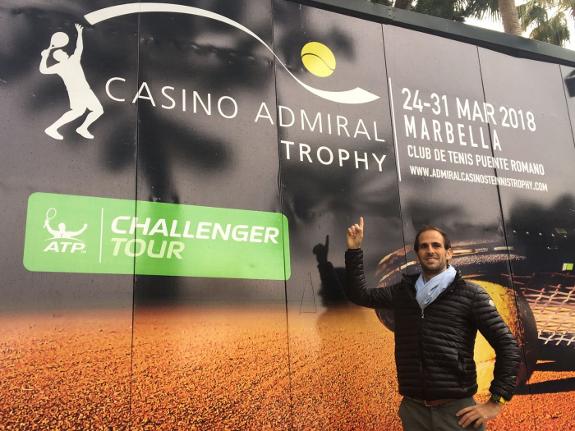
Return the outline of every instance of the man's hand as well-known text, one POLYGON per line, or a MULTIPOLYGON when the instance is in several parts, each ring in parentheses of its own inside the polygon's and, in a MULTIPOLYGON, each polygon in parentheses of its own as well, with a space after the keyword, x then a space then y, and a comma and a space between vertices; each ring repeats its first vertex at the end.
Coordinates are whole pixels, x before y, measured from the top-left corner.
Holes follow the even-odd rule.
POLYGON ((360 217, 359 224, 355 224, 351 226, 347 229, 347 245, 348 249, 357 249, 361 248, 362 243, 364 235, 364 221, 363 217, 360 217))
POLYGON ((315 255, 318 262, 318 264, 324 264, 328 262, 329 244, 329 235, 326 235, 325 245, 323 244, 317 244, 312 250, 315 255))
POLYGON ((75 27, 78 33, 81 33, 83 29, 83 26, 79 24, 75 24, 75 27))
POLYGON ((464 429, 475 421, 474 427, 478 429, 481 425, 494 418, 499 414, 501 407, 499 404, 488 400, 486 403, 468 407, 462 409, 455 414, 459 417, 458 424, 464 429))

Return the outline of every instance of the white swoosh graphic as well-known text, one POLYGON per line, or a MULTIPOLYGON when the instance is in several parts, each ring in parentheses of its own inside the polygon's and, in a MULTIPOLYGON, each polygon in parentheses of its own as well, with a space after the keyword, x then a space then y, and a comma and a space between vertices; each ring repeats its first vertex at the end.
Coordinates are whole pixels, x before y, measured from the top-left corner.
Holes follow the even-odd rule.
POLYGON ((86 14, 85 18, 89 23, 93 25, 108 19, 132 13, 157 12, 162 12, 181 13, 204 17, 224 23, 236 28, 250 35, 266 47, 295 81, 306 90, 319 97, 334 102, 346 104, 361 104, 370 102, 379 99, 379 96, 358 87, 350 90, 340 91, 328 91, 315 88, 308 85, 301 81, 291 73, 274 52, 259 36, 243 25, 222 15, 202 9, 194 7, 175 4, 163 3, 129 3, 105 8, 86 14))

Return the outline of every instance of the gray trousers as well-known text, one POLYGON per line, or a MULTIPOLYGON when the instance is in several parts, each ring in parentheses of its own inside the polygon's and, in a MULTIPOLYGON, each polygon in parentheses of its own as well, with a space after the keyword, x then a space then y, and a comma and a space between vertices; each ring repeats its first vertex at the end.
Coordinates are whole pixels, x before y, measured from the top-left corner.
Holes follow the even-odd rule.
POLYGON ((459 410, 476 404, 472 397, 465 398, 434 407, 427 407, 405 396, 400 405, 399 414, 405 431, 451 431, 467 429, 485 431, 484 424, 479 428, 474 428, 474 423, 466 428, 462 428, 458 423, 459 418, 455 415, 459 410))

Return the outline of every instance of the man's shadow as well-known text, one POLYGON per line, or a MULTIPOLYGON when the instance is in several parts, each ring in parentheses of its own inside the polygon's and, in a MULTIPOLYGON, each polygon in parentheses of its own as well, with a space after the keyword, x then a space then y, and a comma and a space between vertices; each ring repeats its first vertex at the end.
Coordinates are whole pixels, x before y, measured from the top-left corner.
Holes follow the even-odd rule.
POLYGON ((320 276, 321 286, 318 292, 323 306, 327 308, 346 306, 350 304, 346 297, 343 290, 343 285, 345 282, 345 268, 335 268, 332 263, 328 260, 329 248, 329 235, 326 235, 325 244, 320 243, 314 246, 313 251, 318 264, 317 268, 320 276))
POLYGON ((321 285, 317 293, 323 309, 315 321, 315 333, 319 340, 319 348, 314 358, 314 367, 323 369, 321 375, 327 377, 318 382, 321 401, 315 408, 331 410, 345 407, 348 417, 360 417, 365 415, 366 403, 357 401, 357 393, 364 389, 366 377, 362 365, 365 358, 361 345, 366 346, 366 336, 377 322, 375 315, 370 317, 368 312, 362 307, 357 306, 349 301, 344 293, 345 273, 345 267, 334 267, 329 258, 330 237, 326 235, 325 242, 315 245, 312 250, 316 258, 321 285), (335 358, 346 358, 346 364, 343 365, 335 358))
MULTIPOLYGON (((539 362, 535 367, 535 371, 541 373, 544 377, 546 372, 553 373, 575 371, 575 348, 570 346, 562 349, 554 348, 545 348, 545 346, 540 346, 539 362)), ((538 394, 568 392, 575 391, 575 377, 568 377, 532 383, 529 383, 518 388, 518 393, 525 394, 538 394)))

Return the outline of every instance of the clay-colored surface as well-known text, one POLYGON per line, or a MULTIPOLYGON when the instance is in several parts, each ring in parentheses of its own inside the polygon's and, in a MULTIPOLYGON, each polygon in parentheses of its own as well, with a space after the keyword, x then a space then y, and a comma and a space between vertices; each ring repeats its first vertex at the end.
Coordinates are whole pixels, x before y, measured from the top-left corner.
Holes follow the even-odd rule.
POLYGON ((271 312, 264 308, 246 310, 189 308, 178 311, 137 311, 134 330, 134 360, 132 421, 133 429, 157 430, 266 429, 287 429, 290 421, 289 375, 285 309, 278 307, 271 312))
POLYGON ((0 315, 0 429, 6 430, 109 429, 126 429, 130 411, 129 394, 131 321, 131 310, 113 312, 105 311, 44 314, 40 315, 0 315))
MULTIPOLYGON (((289 312, 287 320, 283 307, 239 310, 217 308, 209 309, 137 310, 133 336, 133 375, 130 389, 131 310, 116 312, 80 312, 58 315, 16 315, 0 317, 0 429, 129 429, 239 429, 318 429, 399 430, 397 389, 393 353, 393 334, 381 325, 372 311, 358 307, 324 310, 313 313, 289 312), (130 421, 130 390, 132 404, 130 421)), ((552 363, 540 363, 531 380, 533 395, 517 394, 498 419, 489 425, 488 430, 575 430, 575 370, 563 370, 552 363)))

